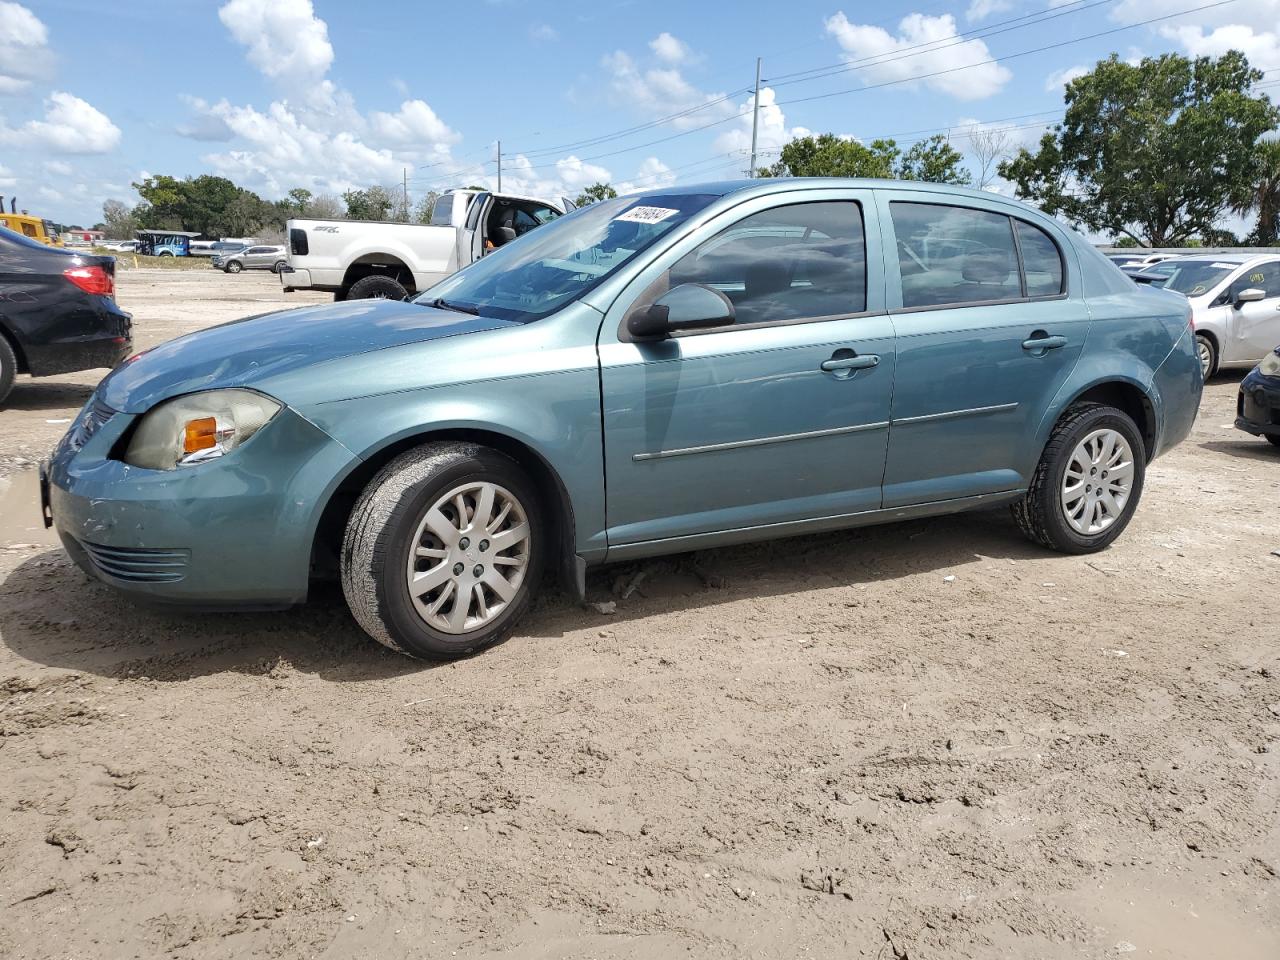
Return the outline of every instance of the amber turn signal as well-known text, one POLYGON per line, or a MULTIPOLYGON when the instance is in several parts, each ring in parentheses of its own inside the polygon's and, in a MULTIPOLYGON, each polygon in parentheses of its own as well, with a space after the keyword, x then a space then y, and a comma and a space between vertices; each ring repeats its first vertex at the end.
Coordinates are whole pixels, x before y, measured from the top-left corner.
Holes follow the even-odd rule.
POLYGON ((185 454, 190 454, 215 447, 217 442, 217 422, 215 417, 206 417, 186 422, 184 430, 183 450, 185 454))

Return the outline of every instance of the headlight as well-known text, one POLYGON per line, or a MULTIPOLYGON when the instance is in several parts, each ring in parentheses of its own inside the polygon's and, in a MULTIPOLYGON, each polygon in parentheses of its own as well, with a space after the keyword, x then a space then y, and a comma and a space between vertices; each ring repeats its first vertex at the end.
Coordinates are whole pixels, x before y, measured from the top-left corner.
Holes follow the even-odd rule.
POLYGON ((223 456, 243 443, 269 421, 281 408, 281 403, 249 390, 229 389, 187 395, 164 402, 145 414, 135 429, 124 457, 125 463, 150 469, 167 470, 200 463, 223 456))
POLYGON ((1273 352, 1263 359, 1259 366, 1260 373, 1267 376, 1276 377, 1280 377, 1280 353, 1273 352))

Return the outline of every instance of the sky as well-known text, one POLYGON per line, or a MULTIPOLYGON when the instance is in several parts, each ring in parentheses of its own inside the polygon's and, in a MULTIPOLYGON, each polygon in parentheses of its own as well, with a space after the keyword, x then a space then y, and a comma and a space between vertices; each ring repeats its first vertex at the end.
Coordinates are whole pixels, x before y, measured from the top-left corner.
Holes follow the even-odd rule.
POLYGON ((585 4, 529 0, 469 0, 465 3, 313 0, 0 0, 0 195, 18 197, 19 207, 56 221, 88 225, 100 220, 103 200, 138 201, 131 183, 151 174, 220 174, 273 200, 296 186, 327 195, 376 184, 400 189, 406 180, 412 202, 429 190, 477 183, 496 188, 500 140, 503 189, 541 196, 574 196, 592 182, 612 182, 621 192, 742 176, 748 168, 756 59, 762 58, 757 163, 769 164, 792 136, 826 132, 867 140, 890 135, 903 145, 943 132, 974 166, 973 132, 999 130, 1010 146, 1033 145, 1063 111, 1063 85, 1114 51, 1126 61, 1170 51, 1201 56, 1239 48, 1267 75, 1261 87, 1280 81, 1280 0, 968 0, 962 3, 826 0, 696 3, 685 0, 598 0, 585 4))

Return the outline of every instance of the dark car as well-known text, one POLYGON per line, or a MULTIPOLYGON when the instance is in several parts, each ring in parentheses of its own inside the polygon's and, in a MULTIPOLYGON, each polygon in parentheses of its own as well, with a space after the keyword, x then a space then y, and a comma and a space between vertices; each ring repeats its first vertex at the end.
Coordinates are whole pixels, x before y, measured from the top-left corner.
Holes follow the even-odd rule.
POLYGON ((1274 445, 1280 447, 1280 346, 1249 373, 1241 383, 1238 397, 1236 427, 1255 436, 1263 436, 1274 445))
POLYGON ((114 301, 114 258, 47 246, 0 227, 0 404, 7 397, 18 373, 46 376, 88 369, 114 367, 132 351, 130 314, 121 310, 114 301))

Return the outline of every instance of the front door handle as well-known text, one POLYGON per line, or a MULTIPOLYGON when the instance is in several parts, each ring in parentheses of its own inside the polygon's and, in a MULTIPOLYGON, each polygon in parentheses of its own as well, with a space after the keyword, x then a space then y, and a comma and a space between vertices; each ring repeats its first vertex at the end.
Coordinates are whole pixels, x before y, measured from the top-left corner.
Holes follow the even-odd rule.
POLYGON ((820 367, 823 372, 830 372, 865 369, 877 366, 881 358, 877 355, 854 355, 850 356, 835 356, 822 362, 820 367))
POLYGON ((1022 348, 1038 356, 1042 355, 1049 350, 1063 347, 1068 343, 1067 338, 1063 336, 1051 336, 1041 331, 1035 331, 1030 338, 1022 342, 1022 348))

